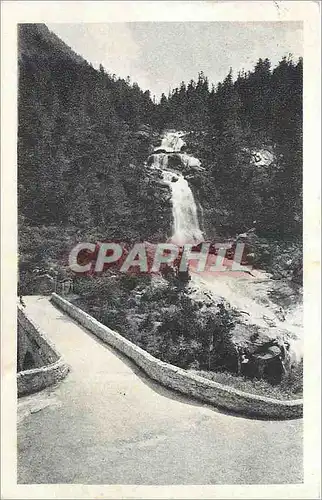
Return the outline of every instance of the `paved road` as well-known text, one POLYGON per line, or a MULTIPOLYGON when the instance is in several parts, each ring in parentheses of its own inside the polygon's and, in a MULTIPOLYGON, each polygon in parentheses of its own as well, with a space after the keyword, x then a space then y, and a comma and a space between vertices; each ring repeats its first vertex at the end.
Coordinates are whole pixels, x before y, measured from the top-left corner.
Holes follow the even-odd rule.
POLYGON ((64 381, 54 389, 48 389, 37 394, 19 399, 18 408, 18 483, 146 484, 213 484, 302 483, 302 421, 264 421, 228 415, 163 388, 146 377, 130 361, 102 343, 54 307, 47 298, 27 297, 26 309, 33 319, 56 345, 71 367, 71 372, 64 381))

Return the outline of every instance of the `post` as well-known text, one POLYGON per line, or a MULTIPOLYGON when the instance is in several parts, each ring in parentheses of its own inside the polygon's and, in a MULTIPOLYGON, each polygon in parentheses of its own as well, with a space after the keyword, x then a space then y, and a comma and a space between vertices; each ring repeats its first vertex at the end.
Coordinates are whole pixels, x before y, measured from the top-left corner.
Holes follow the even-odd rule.
POLYGON ((56 294, 57 290, 57 286, 58 272, 56 271, 54 271, 55 278, 54 283, 54 291, 56 294))
POLYGON ((214 337, 213 330, 210 335, 209 346, 208 363, 208 368, 209 372, 211 368, 211 353, 213 349, 213 335, 214 337))

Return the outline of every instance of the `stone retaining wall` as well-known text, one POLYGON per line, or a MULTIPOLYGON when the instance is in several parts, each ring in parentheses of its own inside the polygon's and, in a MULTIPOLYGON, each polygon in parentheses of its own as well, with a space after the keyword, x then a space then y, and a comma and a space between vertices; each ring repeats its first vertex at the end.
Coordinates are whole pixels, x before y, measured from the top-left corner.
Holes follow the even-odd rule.
POLYGON ((17 373, 17 382, 18 396, 21 396, 39 391, 60 381, 67 375, 69 369, 60 355, 56 350, 54 346, 31 320, 21 306, 18 306, 18 314, 17 319, 19 335, 23 335, 27 338, 25 342, 32 350, 36 349, 35 355, 43 366, 27 370, 21 371, 17 373))
POLYGON ((116 332, 105 326, 94 318, 58 295, 54 293, 51 298, 52 302, 83 326, 102 340, 134 361, 149 376, 163 385, 174 390, 220 408, 250 416, 281 419, 302 417, 303 412, 303 400, 297 400, 287 401, 246 393, 231 387, 225 386, 159 360, 131 342, 116 332))

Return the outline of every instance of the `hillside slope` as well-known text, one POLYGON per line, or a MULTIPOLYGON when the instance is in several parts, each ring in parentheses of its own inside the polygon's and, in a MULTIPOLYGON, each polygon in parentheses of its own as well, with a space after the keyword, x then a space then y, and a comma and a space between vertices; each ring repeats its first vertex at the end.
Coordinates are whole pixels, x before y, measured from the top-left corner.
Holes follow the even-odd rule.
POLYGON ((19 25, 19 129, 18 133, 19 211, 27 224, 36 225, 56 224, 83 227, 99 227, 108 236, 128 237, 153 236, 160 226, 160 214, 155 189, 149 191, 149 184, 143 164, 148 155, 152 137, 152 123, 154 107, 148 92, 143 93, 136 84, 130 85, 125 81, 111 76, 101 67, 98 72, 82 58, 76 54, 44 25, 34 24, 19 25))

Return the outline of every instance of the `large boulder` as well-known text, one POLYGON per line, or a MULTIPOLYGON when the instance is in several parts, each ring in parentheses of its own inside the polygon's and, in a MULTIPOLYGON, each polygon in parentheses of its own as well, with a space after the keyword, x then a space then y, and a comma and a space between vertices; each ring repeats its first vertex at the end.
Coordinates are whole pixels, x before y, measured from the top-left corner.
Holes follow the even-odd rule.
POLYGON ((275 159, 275 155, 274 154, 271 150, 264 148, 260 149, 251 151, 252 164, 253 164, 259 167, 267 167, 271 165, 275 159))

